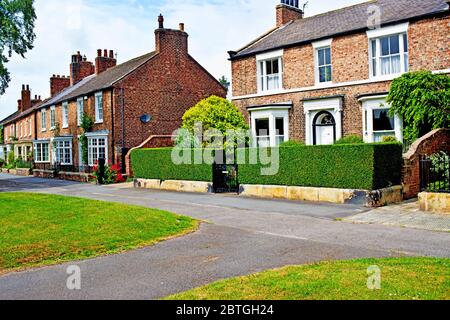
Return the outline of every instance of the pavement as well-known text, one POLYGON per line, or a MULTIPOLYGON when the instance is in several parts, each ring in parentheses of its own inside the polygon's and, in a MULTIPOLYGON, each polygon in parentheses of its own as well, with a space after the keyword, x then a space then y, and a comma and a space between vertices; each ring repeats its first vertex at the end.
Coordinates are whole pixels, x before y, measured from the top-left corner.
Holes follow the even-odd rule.
POLYGON ((250 199, 229 195, 190 194, 134 189, 128 185, 110 186, 98 186, 94 185, 0 174, 0 191, 15 191, 49 193, 138 205, 166 210, 205 221, 197 232, 183 237, 160 243, 154 246, 121 254, 9 274, 0 277, 0 299, 62 299, 157 299, 222 279, 249 274, 282 266, 312 263, 321 261, 371 257, 416 256, 450 257, 450 233, 373 224, 348 223, 341 221, 369 212, 366 208, 349 205, 339 205, 250 199), (81 268, 82 282, 81 290, 73 291, 66 289, 67 267, 75 264, 81 268))
POLYGON ((343 219, 343 221, 355 223, 374 224, 379 224, 389 226, 394 226, 407 228, 411 228, 435 231, 450 232, 450 215, 446 214, 439 214, 421 211, 417 201, 411 201, 400 204, 393 205, 376 209, 343 219))

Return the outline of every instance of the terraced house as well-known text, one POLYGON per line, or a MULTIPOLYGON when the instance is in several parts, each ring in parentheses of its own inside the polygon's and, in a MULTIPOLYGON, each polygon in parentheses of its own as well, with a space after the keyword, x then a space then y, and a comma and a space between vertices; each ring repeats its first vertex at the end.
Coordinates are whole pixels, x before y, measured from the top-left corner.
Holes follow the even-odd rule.
POLYGON ((450 33, 449 2, 444 0, 376 0, 305 18, 298 1, 284 0, 276 7, 276 27, 238 51, 229 52, 232 65, 233 100, 247 117, 259 145, 277 145, 286 140, 298 140, 310 145, 332 144, 343 136, 352 135, 363 136, 366 142, 379 142, 386 136, 394 136, 402 142, 403 119, 388 116, 389 106, 385 100, 393 79, 408 71, 429 70, 438 73, 450 73, 450 33))
MULTIPOLYGON (((226 89, 195 60, 188 54, 188 35, 184 30, 184 24, 177 30, 164 28, 164 19, 161 15, 158 19, 159 27, 155 32, 156 42, 156 50, 119 65, 112 50, 98 50, 95 62, 91 62, 79 52, 72 56, 70 67, 70 77, 55 75, 50 79, 51 97, 30 110, 33 114, 35 133, 25 136, 33 142, 34 160, 37 169, 44 170, 57 163, 63 171, 83 171, 95 165, 100 157, 113 164, 123 164, 123 159, 129 149, 140 144, 150 136, 162 136, 171 135, 180 125, 182 117, 186 110, 202 99, 214 95, 226 97, 226 89), (82 127, 82 120, 86 116, 93 119, 93 125, 86 133, 82 127), (88 143, 83 146, 79 138, 84 132, 88 143), (87 160, 83 151, 87 149, 87 160)), ((167 145, 171 140, 166 138, 159 141, 160 146, 167 145)), ((8 127, 4 127, 8 138, 10 136, 8 127)), ((20 123, 14 123, 16 130, 20 123)))
POLYGON ((3 129, 3 133, 4 141, 0 141, 0 159, 6 160, 9 153, 13 152, 15 159, 21 159, 25 161, 29 161, 32 160, 33 141, 36 137, 35 114, 35 110, 42 102, 40 96, 35 95, 34 99, 32 99, 29 85, 22 85, 21 97, 18 101, 17 111, 5 119, 0 122, 0 125, 3 129))

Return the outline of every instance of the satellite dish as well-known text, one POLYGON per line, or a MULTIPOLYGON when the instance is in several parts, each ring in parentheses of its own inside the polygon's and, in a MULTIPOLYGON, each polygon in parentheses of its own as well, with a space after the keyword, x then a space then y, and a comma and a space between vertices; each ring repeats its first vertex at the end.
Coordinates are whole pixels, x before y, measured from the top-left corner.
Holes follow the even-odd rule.
POLYGON ((152 120, 152 116, 148 115, 149 114, 145 114, 140 117, 140 121, 145 124, 150 122, 152 120))

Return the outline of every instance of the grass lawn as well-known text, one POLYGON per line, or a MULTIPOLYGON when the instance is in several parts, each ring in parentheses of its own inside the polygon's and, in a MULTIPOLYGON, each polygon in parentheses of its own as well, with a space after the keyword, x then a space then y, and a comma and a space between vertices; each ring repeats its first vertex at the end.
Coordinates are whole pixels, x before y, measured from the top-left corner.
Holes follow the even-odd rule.
POLYGON ((157 210, 134 206, 75 198, 50 195, 18 193, 0 193, 0 274, 22 268, 47 265, 121 252, 127 250, 150 245, 168 238, 185 234, 195 230, 198 226, 198 222, 192 219, 157 210))
POLYGON ((362 300, 410 300, 414 299, 425 300, 430 299, 437 300, 450 300, 450 259, 414 258, 401 258, 397 259, 368 259, 348 261, 329 262, 303 266, 287 267, 282 269, 269 271, 254 275, 222 281, 181 294, 168 297, 169 300, 362 300), (368 277, 367 272, 368 266, 377 265, 381 271, 381 290, 369 290, 367 284, 368 277))

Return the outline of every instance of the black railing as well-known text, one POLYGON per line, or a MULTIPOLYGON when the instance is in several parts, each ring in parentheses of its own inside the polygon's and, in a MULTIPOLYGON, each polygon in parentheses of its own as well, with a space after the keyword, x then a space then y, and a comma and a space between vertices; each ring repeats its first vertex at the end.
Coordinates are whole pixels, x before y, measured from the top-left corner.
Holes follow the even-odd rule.
POLYGON ((442 152, 429 156, 425 156, 420 159, 420 183, 421 191, 425 192, 450 193, 450 152, 442 152))
POLYGON ((67 165, 56 163, 55 164, 49 163, 35 163, 34 165, 34 169, 40 170, 51 171, 60 172, 81 173, 86 173, 90 174, 93 173, 93 167, 87 165, 79 166, 71 165, 67 165))

